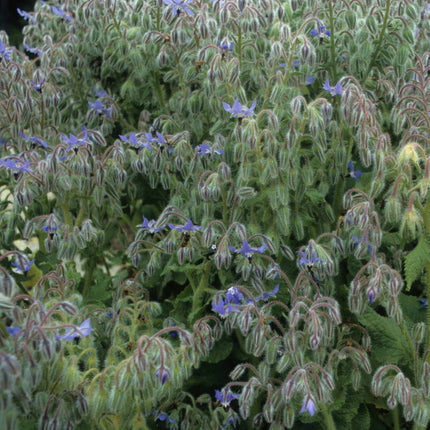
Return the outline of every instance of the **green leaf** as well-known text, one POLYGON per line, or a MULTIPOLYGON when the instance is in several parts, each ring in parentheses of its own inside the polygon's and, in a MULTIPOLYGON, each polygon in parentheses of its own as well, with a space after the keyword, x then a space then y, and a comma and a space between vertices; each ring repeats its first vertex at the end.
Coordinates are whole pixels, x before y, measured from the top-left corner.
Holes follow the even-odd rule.
POLYGON ((217 341, 206 359, 202 360, 211 363, 217 363, 227 358, 230 354, 233 348, 233 341, 229 338, 222 338, 221 340, 217 341))
POLYGON ((422 236, 419 241, 416 247, 406 256, 405 261, 405 277, 407 285, 407 291, 409 291, 411 287, 413 282, 420 276, 426 266, 426 265, 430 263, 430 249, 429 240, 427 236, 422 236))
POLYGON ((357 316, 358 320, 367 330, 372 340, 372 345, 371 354, 373 359, 376 360, 378 365, 383 364, 397 364, 401 363, 402 366, 406 366, 411 363, 412 359, 410 350, 407 341, 398 325, 396 325, 392 319, 380 315, 371 308, 368 307, 362 315, 357 316))

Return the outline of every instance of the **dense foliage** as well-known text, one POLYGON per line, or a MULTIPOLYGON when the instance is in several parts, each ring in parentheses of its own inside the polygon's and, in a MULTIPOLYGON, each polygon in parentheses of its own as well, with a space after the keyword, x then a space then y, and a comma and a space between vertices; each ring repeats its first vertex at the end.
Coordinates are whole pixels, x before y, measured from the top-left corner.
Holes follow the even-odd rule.
POLYGON ((427 1, 379 0, 66 0, 61 3, 37 1, 33 12, 17 10, 26 21, 23 47, 10 47, 6 33, 0 34, 0 427, 7 429, 148 429, 153 428, 214 429, 229 428, 426 429, 430 420, 430 311, 426 301, 430 290, 430 7, 427 1))

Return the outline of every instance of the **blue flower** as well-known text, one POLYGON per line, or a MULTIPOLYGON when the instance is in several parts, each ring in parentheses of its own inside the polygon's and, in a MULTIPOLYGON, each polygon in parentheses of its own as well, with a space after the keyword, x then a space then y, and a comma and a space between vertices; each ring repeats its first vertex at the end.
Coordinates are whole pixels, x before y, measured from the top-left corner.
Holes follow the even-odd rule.
POLYGON ((299 260, 299 264, 300 266, 305 265, 309 267, 312 267, 317 262, 322 262, 322 260, 321 259, 317 257, 317 253, 315 252, 311 258, 309 261, 309 259, 303 251, 298 251, 302 258, 299 260))
POLYGON ((238 394, 234 394, 229 391, 226 392, 224 389, 223 392, 219 391, 220 390, 215 390, 215 398, 219 401, 220 401, 223 407, 226 408, 228 407, 230 402, 235 399, 238 399, 240 396, 238 394))
POLYGON ((99 91, 96 89, 94 89, 95 93, 96 96, 100 98, 103 98, 107 96, 108 94, 106 90, 102 89, 99 91))
POLYGON ((24 258, 21 264, 18 259, 18 263, 11 263, 11 265, 15 267, 20 271, 24 272, 25 273, 29 272, 29 271, 31 267, 35 261, 35 259, 29 261, 25 259, 24 258))
POLYGON ((220 53, 225 54, 230 51, 233 51, 233 43, 232 41, 229 45, 224 39, 221 43, 218 39, 218 43, 217 45, 220 53))
POLYGON ((360 182, 358 178, 362 176, 362 172, 359 170, 355 171, 354 168, 353 162, 351 161, 349 161, 348 165, 349 171, 350 169, 349 176, 358 182, 360 182))
POLYGON ((26 43, 24 43, 24 46, 27 51, 35 55, 37 55, 41 57, 44 55, 44 51, 43 51, 38 48, 32 48, 26 43))
POLYGON ((237 117, 241 118, 245 116, 250 116, 254 115, 254 109, 256 105, 256 101, 255 100, 249 109, 245 106, 240 103, 238 98, 237 98, 232 106, 224 102, 222 102, 223 106, 225 110, 233 115, 233 117, 237 117))
POLYGON ((72 19, 64 10, 59 7, 58 7, 51 5, 51 9, 53 13, 59 16, 64 20, 65 19, 71 22, 72 20, 72 19))
POLYGON ((181 226, 176 226, 172 224, 168 223, 168 226, 173 230, 175 230, 181 232, 186 232, 197 231, 201 229, 202 227, 197 225, 193 225, 192 221, 189 218, 187 222, 185 225, 181 226))
POLYGON ((31 137, 27 136, 21 131, 20 130, 20 134, 23 139, 31 141, 35 145, 39 145, 44 148, 48 148, 47 142, 37 137, 31 137))
POLYGON ((161 412, 156 416, 155 420, 164 421, 168 420, 170 423, 175 424, 175 420, 173 420, 170 416, 163 412, 161 412))
POLYGON ((168 379, 169 379, 170 375, 167 369, 165 368, 161 368, 156 371, 155 375, 160 381, 163 386, 168 379), (161 372, 159 371, 162 370, 161 372))
POLYGON ((44 78, 41 83, 37 84, 35 81, 31 80, 30 81, 33 85, 33 90, 34 88, 37 92, 41 93, 42 92, 42 88, 45 82, 46 78, 44 78))
POLYGON ((310 85, 314 83, 315 79, 315 77, 311 76, 307 77, 306 80, 305 85, 310 85))
POLYGON ((92 328, 90 322, 90 318, 89 318, 83 322, 79 327, 73 328, 68 327, 65 333, 65 334, 61 336, 55 335, 55 338, 60 339, 65 339, 68 341, 78 337, 81 337, 90 335, 92 328))
POLYGON ((122 135, 119 136, 122 141, 125 142, 130 143, 136 150, 137 148, 139 153, 143 148, 147 148, 151 151, 153 150, 150 144, 146 141, 144 141, 138 140, 137 136, 132 132, 130 132, 130 135, 128 139, 126 136, 122 135))
POLYGON ((369 301, 369 305, 371 305, 373 301, 374 300, 376 295, 375 291, 373 287, 370 287, 367 292, 367 296, 369 301))
POLYGON ((17 8, 17 11, 20 16, 25 20, 31 21, 34 24, 36 24, 34 17, 27 12, 25 11, 20 10, 22 9, 17 8))
POLYGON ((313 399, 309 394, 308 396, 304 398, 303 405, 299 413, 300 414, 305 412, 306 410, 312 417, 315 413, 316 407, 316 405, 313 399))
POLYGON ((13 51, 11 50, 7 50, 5 46, 1 40, 0 41, 0 61, 4 58, 5 60, 10 61, 11 61, 10 54, 13 51))
POLYGON ((149 220, 144 217, 143 218, 143 223, 140 225, 138 226, 141 227, 146 228, 150 234, 154 234, 159 232, 160 231, 165 227, 165 225, 161 226, 162 227, 156 228, 155 226, 157 222, 155 220, 147 221, 149 220))
POLYGON ((326 27, 323 25, 318 25, 318 30, 314 29, 311 30, 310 33, 312 37, 316 37, 319 36, 321 40, 322 39, 326 36, 330 37, 331 35, 331 34, 330 30, 326 30, 326 27))
MULTIPOLYGON (((21 330, 19 327, 15 326, 13 327, 6 327, 6 331, 12 336, 16 338, 18 334, 21 330)), ((19 334, 18 338, 22 337, 23 333, 22 333, 20 334, 19 334)))
POLYGON ((243 298, 243 294, 239 292, 237 288, 235 287, 230 287, 227 291, 225 303, 231 303, 235 304, 240 305, 243 298))
POLYGON ((245 240, 243 240, 243 244, 241 248, 236 249, 236 248, 230 246, 229 248, 232 252, 237 253, 241 253, 243 257, 248 258, 249 261, 252 257, 254 253, 258 253, 262 254, 266 247, 266 243, 261 246, 257 248, 253 248, 249 246, 248 242, 245 240))
POLYGON ((367 245, 368 251, 373 257, 374 251, 372 245, 369 243, 368 238, 368 231, 365 235, 363 234, 359 240, 357 236, 353 236, 352 240, 354 247, 358 247, 361 243, 366 243, 367 245))
POLYGON ((88 139, 87 131, 85 130, 83 138, 79 138, 70 133, 69 134, 69 139, 68 137, 64 135, 60 137, 67 143, 68 143, 68 148, 67 146, 66 151, 69 151, 73 149, 76 153, 78 152, 78 148, 79 146, 83 146, 87 144, 87 137, 88 139))
POLYGON ((194 12, 193 12, 186 6, 194 0, 163 0, 164 4, 173 6, 176 10, 176 14, 179 15, 181 12, 185 12, 187 15, 192 16, 194 15, 194 12))
POLYGON ((215 302, 212 302, 212 310, 217 313, 223 318, 227 317, 230 313, 238 313, 242 312, 231 304, 224 303, 224 302, 221 298, 217 305, 215 302))
POLYGON ((209 145, 205 144, 201 144, 194 148, 197 149, 198 149, 198 155, 202 156, 210 154, 215 154, 220 155, 224 153, 224 150, 218 150, 212 149, 209 145))
POLYGON ((13 171, 12 173, 16 176, 17 176, 19 172, 26 172, 31 173, 35 171, 31 169, 29 167, 29 161, 27 161, 24 165, 23 161, 22 161, 18 159, 17 162, 9 158, 10 159, 2 160, 0 158, 0 165, 13 171))
MULTIPOLYGON (((256 301, 260 301, 261 300, 265 301, 269 299, 269 297, 270 297, 276 294, 279 290, 279 284, 277 284, 272 291, 268 292, 264 292, 262 295, 255 298, 256 301)), ((253 301, 250 299, 248 299, 248 302, 252 303, 253 301)))
POLYGON ((298 60, 294 60, 291 65, 293 68, 298 68, 300 65, 300 61, 298 60))
POLYGON ((335 86, 336 87, 331 87, 329 81, 329 79, 327 78, 323 86, 323 87, 327 92, 328 90, 333 98, 336 95, 342 95, 343 90, 341 85, 340 82, 337 82, 335 86))
POLYGON ((88 105, 99 115, 105 114, 109 119, 111 119, 110 111, 112 110, 112 107, 105 107, 102 102, 102 101, 98 99, 93 103, 89 101, 88 100, 88 105))
POLYGON ((53 225, 49 224, 42 227, 42 231, 43 230, 48 233, 52 236, 58 228, 60 228, 63 223, 62 221, 59 225, 53 225))
POLYGON ((426 299, 422 298, 420 299, 419 300, 421 304, 422 305, 418 308, 420 309, 428 306, 428 303, 426 299))

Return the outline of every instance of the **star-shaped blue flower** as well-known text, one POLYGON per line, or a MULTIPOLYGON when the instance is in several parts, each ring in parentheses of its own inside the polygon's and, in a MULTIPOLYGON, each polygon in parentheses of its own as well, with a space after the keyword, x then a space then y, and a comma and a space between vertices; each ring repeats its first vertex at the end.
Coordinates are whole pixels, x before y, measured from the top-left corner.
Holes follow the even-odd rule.
POLYGON ((175 230, 181 232, 186 232, 197 231, 201 229, 203 227, 196 225, 194 225, 190 219, 188 219, 186 224, 182 226, 176 226, 170 223, 168 223, 168 226, 173 230, 175 230))
POLYGON ((26 43, 24 43, 24 46, 27 51, 35 55, 37 55, 41 57, 44 55, 44 51, 38 48, 32 48, 26 43))
POLYGON ((198 150, 198 153, 196 153, 200 156, 202 156, 210 154, 215 154, 220 155, 224 153, 224 150, 216 150, 210 147, 209 145, 205 144, 201 144, 194 148, 198 150))
MULTIPOLYGON (((15 326, 13 327, 6 327, 6 331, 12 336, 16 338, 21 329, 19 327, 15 326)), ((19 334, 18 338, 22 337, 23 333, 22 333, 20 334, 19 334)))
POLYGON ((90 321, 90 318, 89 318, 83 322, 79 327, 75 328, 67 328, 65 334, 61 336, 55 335, 55 338, 60 339, 64 339, 68 341, 78 337, 81 337, 90 335, 92 329, 90 321))
POLYGON ((240 313, 241 311, 235 307, 230 303, 229 304, 225 303, 221 298, 220 300, 217 304, 214 302, 212 302, 212 310, 217 313, 223 318, 225 318, 231 313, 240 313))
POLYGON ((341 82, 337 82, 335 86, 333 87, 330 86, 329 79, 327 78, 323 86, 324 90, 329 91, 332 97, 333 97, 336 95, 342 95, 343 91, 342 87, 340 83, 341 82))
POLYGON ((224 408, 228 407, 231 401, 239 398, 239 394, 234 394, 229 391, 226 392, 224 389, 223 392, 219 391, 220 390, 215 390, 215 398, 221 403, 224 408))
POLYGON ((317 253, 315 252, 312 256, 310 260, 303 251, 298 251, 299 254, 301 254, 301 259, 299 260, 299 264, 300 266, 305 265, 309 267, 311 267, 315 265, 315 263, 319 262, 323 262, 322 261, 321 259, 317 257, 317 253))
POLYGON ((194 12, 190 10, 187 6, 188 5, 193 1, 191 0, 163 0, 164 4, 172 6, 176 9, 176 13, 178 16, 181 12, 185 12, 185 13, 190 16, 194 16, 194 12))
POLYGON ((51 9, 53 13, 59 16, 64 20, 65 19, 71 22, 72 20, 71 16, 70 16, 62 9, 53 5, 51 5, 51 9))
POLYGON ((18 259, 18 263, 11 263, 11 265, 15 267, 20 271, 24 272, 25 273, 29 272, 29 271, 31 267, 35 261, 35 259, 34 259, 30 261, 22 259, 24 260, 20 263, 18 259))
POLYGON ((42 88, 46 80, 46 78, 45 78, 39 83, 34 82, 36 81, 30 80, 30 81, 33 85, 33 89, 39 93, 40 93, 42 92, 42 88))
MULTIPOLYGON (((279 290, 279 284, 277 284, 272 291, 268 292, 264 292, 261 296, 256 297, 255 300, 258 301, 262 300, 264 301, 268 300, 271 296, 275 295, 279 290)), ((250 299, 247 300, 249 301, 247 302, 252 303, 252 300, 250 299)))
POLYGON ((18 8, 17 9, 17 13, 25 20, 30 21, 34 24, 36 24, 35 18, 27 12, 22 10, 18 8))
POLYGON ((162 226, 158 228, 155 227, 157 221, 153 220, 149 221, 144 216, 143 219, 143 223, 140 225, 138 226, 141 227, 146 228, 150 234, 154 234, 157 233, 162 230, 165 226, 165 225, 162 226))
POLYGON ((314 29, 311 30, 310 33, 312 37, 317 37, 318 35, 321 39, 327 36, 330 37, 331 35, 331 34, 330 30, 326 29, 327 28, 323 25, 319 25, 318 28, 318 30, 314 29))
POLYGON ((225 303, 231 303, 235 304, 240 305, 243 298, 243 294, 235 287, 230 287, 227 291, 225 303))
POLYGON ((31 137, 27 136, 21 131, 20 130, 20 134, 23 139, 31 141, 35 146, 36 144, 44 148, 48 148, 47 142, 37 137, 31 137))
POLYGON ((0 41, 0 62, 2 59, 3 58, 8 61, 11 61, 11 59, 10 55, 12 51, 13 50, 7 50, 5 46, 1 40, 0 41))
POLYGON ((73 149, 76 153, 77 152, 79 146, 83 146, 87 144, 88 135, 86 130, 85 130, 83 138, 79 138, 73 134, 69 133, 69 138, 66 136, 61 136, 64 142, 68 143, 68 148, 67 146, 66 151, 69 151, 73 149))
POLYGON ((252 258, 253 254, 258 253, 262 254, 266 248, 266 244, 264 244, 257 248, 254 248, 250 247, 250 246, 246 240, 243 240, 243 244, 241 248, 236 249, 236 248, 230 246, 229 248, 232 252, 237 253, 241 253, 243 257, 247 258, 250 260, 252 258))
POLYGON ((222 102, 224 108, 227 112, 231 113, 233 117, 237 117, 241 118, 245 116, 253 116, 254 114, 254 110, 256 105, 256 101, 254 101, 250 108, 248 108, 240 103, 238 97, 234 102, 232 106, 224 102, 222 102))
POLYGON ((110 111, 112 110, 112 107, 105 107, 102 101, 98 99, 93 103, 89 101, 88 100, 88 105, 99 115, 105 114, 109 119, 111 119, 110 111))
POLYGON ((2 166, 6 168, 12 170, 13 175, 17 175, 19 171, 20 172, 26 172, 31 173, 35 171, 29 168, 29 160, 25 163, 19 159, 15 161, 14 159, 9 158, 5 160, 0 160, 0 166, 2 166))
POLYGON ((358 178, 362 176, 362 172, 360 170, 356 170, 355 171, 354 166, 352 161, 349 161, 348 164, 349 172, 349 176, 358 182, 360 182, 360 180, 358 178))

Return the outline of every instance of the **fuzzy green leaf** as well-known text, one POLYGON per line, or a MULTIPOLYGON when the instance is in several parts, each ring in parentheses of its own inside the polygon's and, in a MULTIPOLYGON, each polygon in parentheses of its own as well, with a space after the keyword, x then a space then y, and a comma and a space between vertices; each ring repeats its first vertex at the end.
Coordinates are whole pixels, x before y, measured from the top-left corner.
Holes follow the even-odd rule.
POLYGON ((430 263, 430 249, 429 240, 426 236, 422 236, 419 241, 416 247, 406 256, 405 261, 405 277, 407 285, 407 291, 409 291, 413 283, 423 271, 426 265, 430 263))
POLYGON ((404 366, 411 362, 411 353, 406 339, 400 327, 394 323, 392 319, 380 315, 371 308, 367 308, 362 315, 358 316, 358 320, 367 330, 372 340, 372 358, 376 359, 378 364, 397 364, 401 363, 404 366))

